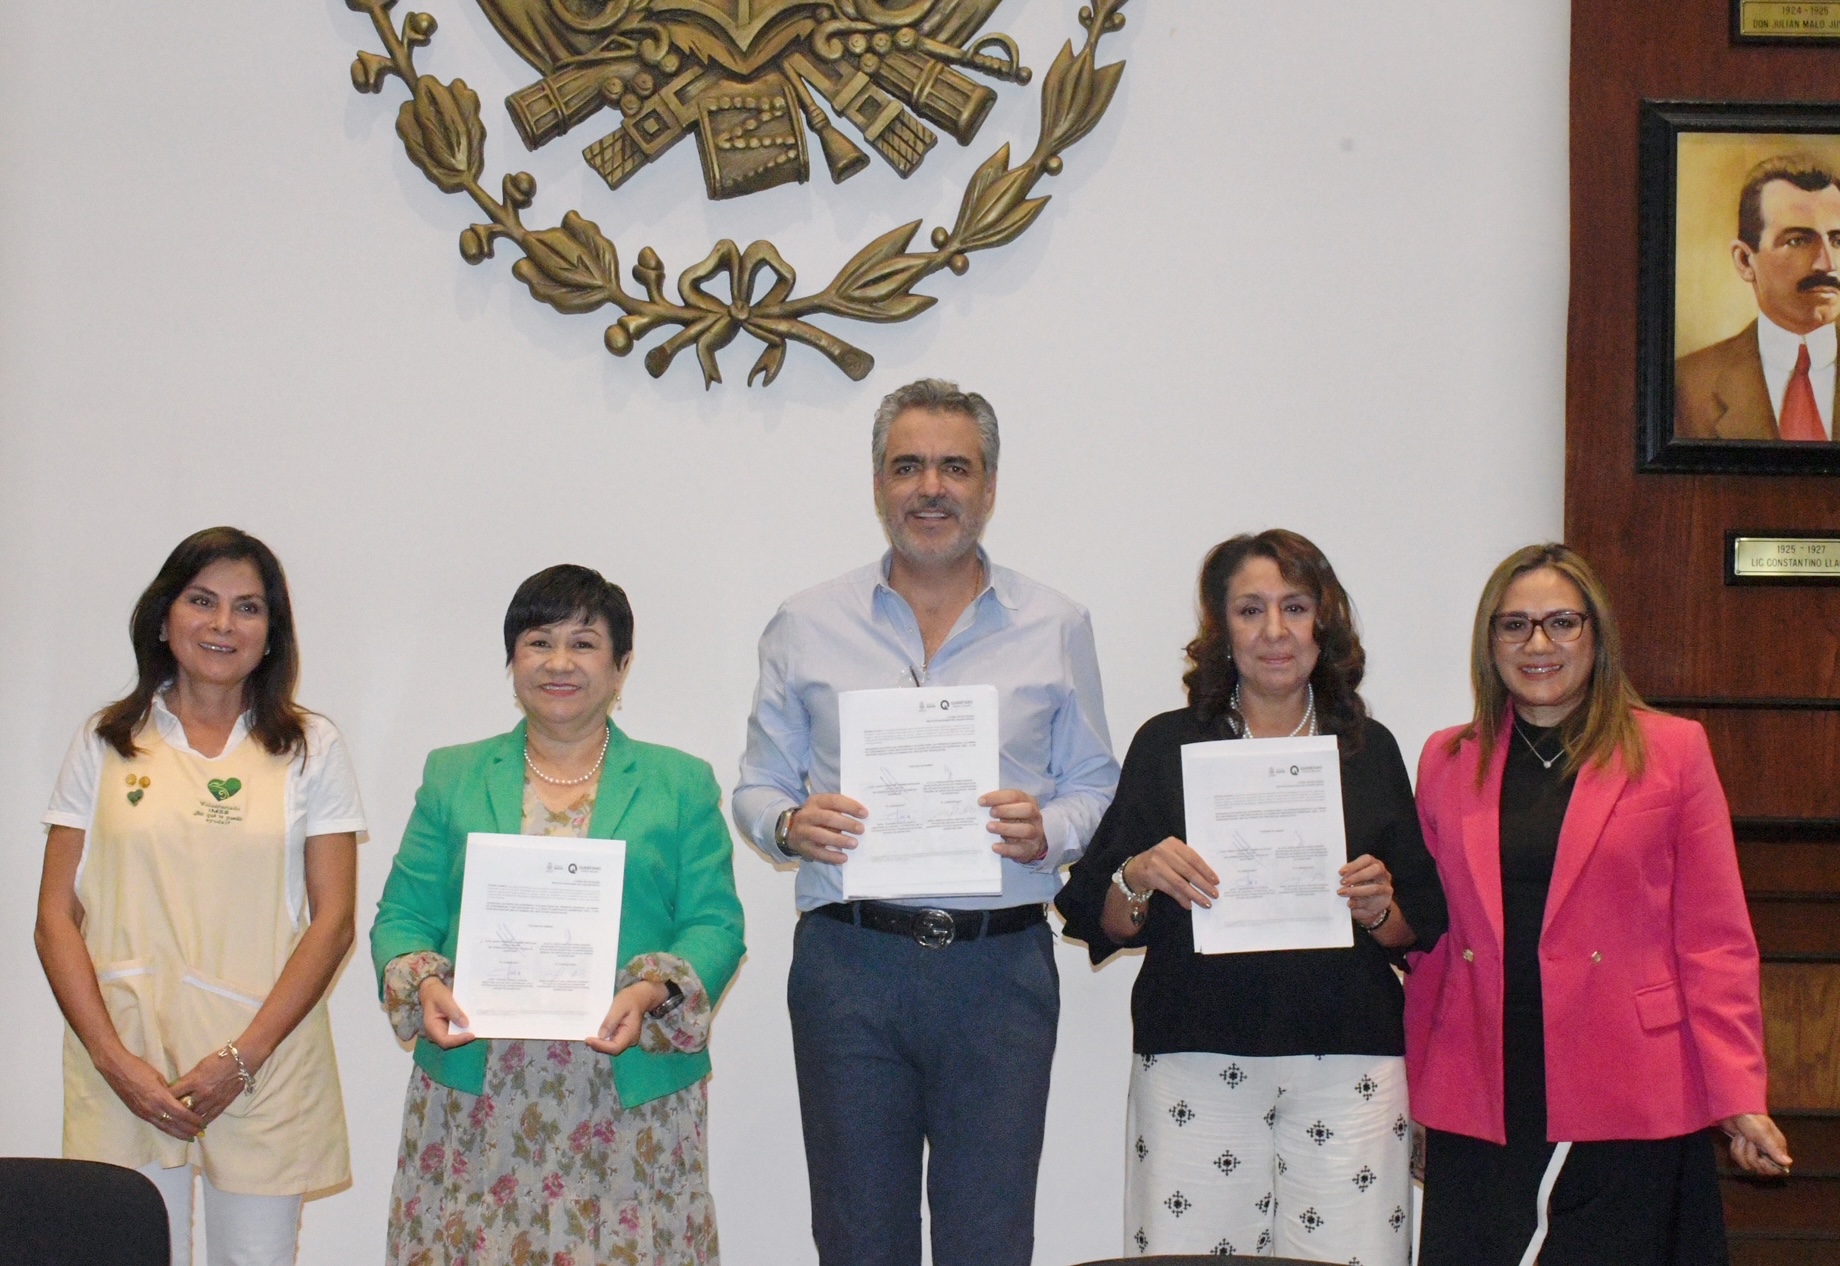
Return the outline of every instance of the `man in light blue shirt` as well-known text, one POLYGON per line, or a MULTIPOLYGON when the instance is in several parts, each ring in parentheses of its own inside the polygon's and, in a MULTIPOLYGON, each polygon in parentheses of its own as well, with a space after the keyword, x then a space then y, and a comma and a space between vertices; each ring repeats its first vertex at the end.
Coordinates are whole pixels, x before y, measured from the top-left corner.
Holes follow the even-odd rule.
POLYGON ((1060 867, 1078 858, 1112 797, 1119 771, 1111 750, 1089 615, 1065 597, 991 562, 977 543, 994 505, 999 442, 996 415, 981 396, 929 378, 892 392, 878 407, 872 439, 875 501, 892 547, 881 561, 794 596, 775 615, 760 639, 760 676, 732 810, 739 828, 772 862, 798 861, 797 904, 801 912, 788 988, 816 1240, 822 1266, 919 1266, 923 1147, 935 1266, 1028 1266, 1032 1255, 1035 1192, 1059 1006, 1058 980, 1043 906, 1061 887, 1060 867), (840 867, 863 830, 864 806, 839 793, 839 692, 919 685, 991 685, 998 691, 1002 790, 983 795, 994 851, 1003 858, 1001 896, 844 903, 840 867))

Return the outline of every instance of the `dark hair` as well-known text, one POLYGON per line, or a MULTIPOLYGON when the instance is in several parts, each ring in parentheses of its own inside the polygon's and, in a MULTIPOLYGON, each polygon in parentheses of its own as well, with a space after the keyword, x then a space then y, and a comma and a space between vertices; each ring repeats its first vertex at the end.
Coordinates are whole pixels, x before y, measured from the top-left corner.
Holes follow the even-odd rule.
POLYGON ((1768 183, 1778 180, 1786 181, 1807 192, 1815 192, 1840 183, 1834 174, 1820 159, 1808 154, 1796 154, 1768 158, 1755 165, 1748 174, 1740 195, 1738 215, 1738 237, 1753 250, 1760 249, 1764 225, 1761 207, 1762 190, 1768 183))
POLYGON ((1514 703, 1494 658, 1493 621, 1512 582, 1531 572, 1549 568, 1570 580, 1579 589, 1596 646, 1586 700, 1561 722, 1568 775, 1578 773, 1587 763, 1603 768, 1619 754, 1630 778, 1639 780, 1645 768, 1645 747, 1635 712, 1648 709, 1625 673, 1618 627, 1604 585, 1584 558, 1562 543, 1543 543, 1518 549, 1497 566, 1482 590, 1472 628, 1471 683, 1475 707, 1472 722, 1449 741, 1446 750, 1453 756, 1467 739, 1479 742, 1477 786, 1485 782, 1496 742, 1505 732, 1514 703))
POLYGON ((1360 748, 1367 711, 1357 689, 1364 676, 1365 655, 1355 628, 1352 605, 1324 554, 1307 538, 1281 528, 1235 536, 1210 550, 1199 576, 1199 629, 1185 651, 1193 667, 1183 677, 1190 704, 1208 721, 1227 720, 1237 733, 1243 730, 1244 720, 1231 705, 1240 672, 1232 659, 1226 608, 1230 580, 1250 558, 1265 558, 1275 563, 1283 579, 1309 592, 1317 606, 1313 630, 1319 656, 1309 682, 1313 688, 1320 731, 1338 736, 1344 756, 1360 748))
POLYGON ((552 625, 572 618, 591 624, 597 617, 605 619, 610 634, 616 664, 632 650, 633 614, 625 592, 589 567, 562 563, 545 569, 527 578, 516 590, 504 618, 504 640, 507 665, 512 661, 517 639, 526 630, 552 625))
POLYGON ((222 526, 200 530, 178 544, 137 602, 130 618, 130 634, 139 676, 134 690, 96 715, 96 734, 126 759, 139 752, 133 738, 148 718, 155 695, 176 678, 179 667, 170 647, 160 635, 172 605, 204 569, 219 561, 248 561, 261 576, 269 624, 266 653, 244 683, 245 708, 251 715, 249 731, 269 753, 277 755, 305 749, 305 711, 293 702, 299 674, 299 654, 285 574, 276 556, 264 543, 237 528, 222 526))

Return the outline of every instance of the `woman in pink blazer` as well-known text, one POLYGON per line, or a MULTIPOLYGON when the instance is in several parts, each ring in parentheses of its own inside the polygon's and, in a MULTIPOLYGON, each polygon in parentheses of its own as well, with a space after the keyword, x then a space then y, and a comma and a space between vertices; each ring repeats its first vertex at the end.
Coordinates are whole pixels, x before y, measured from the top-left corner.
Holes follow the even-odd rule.
POLYGON ((1617 633, 1603 588, 1583 559, 1560 544, 1522 548, 1498 566, 1484 590, 1473 629, 1471 672, 1476 711, 1471 723, 1433 735, 1421 755, 1417 791, 1421 824, 1449 900, 1450 931, 1415 963, 1406 985, 1407 1070, 1414 1117, 1428 1129, 1421 1266, 1679 1266, 1727 1261, 1710 1125, 1724 1128, 1738 1164, 1758 1174, 1786 1174, 1791 1157, 1767 1110, 1757 954, 1737 866, 1728 809, 1701 726, 1646 709, 1624 676, 1617 633))

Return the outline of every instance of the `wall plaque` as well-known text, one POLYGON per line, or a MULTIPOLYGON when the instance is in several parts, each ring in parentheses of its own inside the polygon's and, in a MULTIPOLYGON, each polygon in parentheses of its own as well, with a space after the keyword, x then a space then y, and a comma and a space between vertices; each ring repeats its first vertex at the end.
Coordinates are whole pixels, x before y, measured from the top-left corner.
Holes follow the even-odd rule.
POLYGON ((1840 4, 1826 0, 1732 0, 1732 25, 1734 42, 1744 44, 1810 43, 1821 44, 1840 44, 1840 4))
POLYGON ((1755 584, 1797 584, 1840 585, 1840 530, 1817 532, 1794 530, 1752 532, 1733 530, 1726 533, 1726 583, 1734 585, 1755 584))

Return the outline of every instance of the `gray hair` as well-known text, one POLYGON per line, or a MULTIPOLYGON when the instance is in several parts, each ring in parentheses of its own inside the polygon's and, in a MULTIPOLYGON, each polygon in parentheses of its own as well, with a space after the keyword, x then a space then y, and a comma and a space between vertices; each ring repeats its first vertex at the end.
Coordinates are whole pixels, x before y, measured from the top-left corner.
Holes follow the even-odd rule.
POLYGON ((959 414, 970 418, 977 427, 982 463, 987 474, 996 474, 1000 445, 998 420, 988 401, 978 393, 961 391, 957 383, 935 378, 923 378, 901 387, 885 396, 876 409, 872 432, 872 459, 875 472, 880 475, 885 460, 888 431, 895 418, 909 409, 922 409, 930 412, 959 414))

